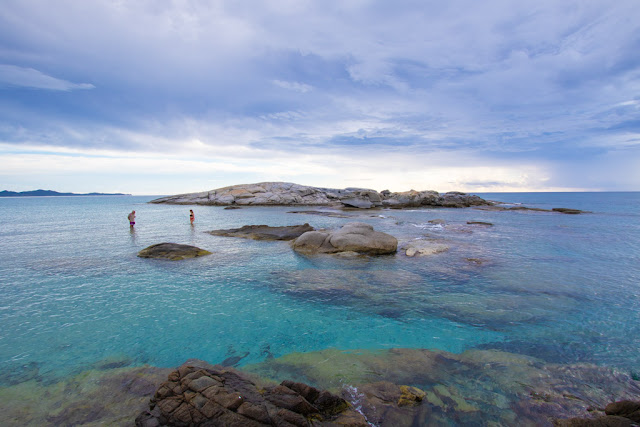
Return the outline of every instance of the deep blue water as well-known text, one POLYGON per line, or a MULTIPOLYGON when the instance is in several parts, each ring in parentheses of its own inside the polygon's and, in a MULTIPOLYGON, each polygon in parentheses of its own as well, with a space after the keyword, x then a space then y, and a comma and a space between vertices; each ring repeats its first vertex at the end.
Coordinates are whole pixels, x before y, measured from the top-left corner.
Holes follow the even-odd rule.
POLYGON ((52 379, 79 372, 107 359, 170 367, 196 356, 216 364, 230 358, 242 365, 293 352, 308 352, 333 347, 344 349, 427 348, 461 352, 472 347, 495 348, 531 355, 552 362, 590 362, 631 370, 640 367, 640 193, 505 193, 480 195, 486 198, 544 208, 566 207, 592 211, 582 215, 516 211, 498 212, 469 209, 380 210, 351 213, 356 219, 397 237, 402 244, 415 239, 427 239, 448 247, 448 251, 426 257, 410 258, 402 255, 349 259, 330 256, 306 257, 294 253, 286 242, 264 242, 208 235, 204 231, 252 224, 285 225, 308 223, 317 228, 336 228, 352 219, 288 213, 292 207, 258 207, 227 211, 220 207, 154 205, 145 203, 155 197, 94 197, 0 198, 0 375, 25 365, 38 366, 40 377, 52 379), (196 245, 214 252, 211 256, 175 262, 137 258, 137 252, 149 245, 166 241, 196 245), (127 214, 135 208, 138 222, 132 232, 128 226, 127 214), (189 226, 189 207, 195 209, 195 227, 189 226), (467 221, 493 222, 493 227, 469 225, 467 221), (446 220, 445 226, 427 222, 434 219, 446 220))

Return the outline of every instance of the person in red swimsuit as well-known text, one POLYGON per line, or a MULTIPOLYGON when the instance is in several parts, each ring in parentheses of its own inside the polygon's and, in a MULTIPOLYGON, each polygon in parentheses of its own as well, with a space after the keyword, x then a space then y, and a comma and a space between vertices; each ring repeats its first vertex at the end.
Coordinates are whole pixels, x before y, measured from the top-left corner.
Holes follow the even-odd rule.
POLYGON ((193 210, 190 210, 190 223, 193 225, 195 217, 194 214, 193 210))

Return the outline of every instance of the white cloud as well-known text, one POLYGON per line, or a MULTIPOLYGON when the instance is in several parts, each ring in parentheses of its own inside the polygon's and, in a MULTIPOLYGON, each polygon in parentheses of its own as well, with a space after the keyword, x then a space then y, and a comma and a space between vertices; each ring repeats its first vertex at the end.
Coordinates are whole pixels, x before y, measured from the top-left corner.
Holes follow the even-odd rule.
POLYGON ((93 84, 83 83, 74 83, 61 79, 50 76, 32 68, 26 68, 13 65, 0 64, 0 84, 23 87, 41 89, 60 91, 67 91, 81 89, 92 89, 96 87, 93 84))
POLYGON ((293 82, 278 80, 273 80, 273 84, 277 86, 285 89, 292 90, 297 92, 304 93, 310 92, 314 88, 311 86, 303 83, 293 82))
MULTIPOLYGON (((286 177, 311 180, 310 184, 341 186, 358 181, 420 188, 465 189, 465 183, 504 183, 504 188, 536 189, 583 185, 557 172, 565 165, 568 171, 574 158, 590 157, 594 164, 611 149, 626 147, 630 159, 640 161, 636 152, 638 101, 632 98, 640 90, 637 25, 632 18, 640 13, 638 1, 506 1, 502 0, 434 2, 329 1, 324 2, 279 0, 260 2, 207 1, 137 2, 97 0, 88 3, 6 0, 0 10, 0 39, 7 40, 0 53, 0 67, 0 84, 60 91, 93 88, 89 83, 76 83, 52 76, 80 76, 70 80, 101 82, 90 104, 71 94, 68 104, 36 101, 18 91, 15 99, 0 99, 0 139, 22 150, 27 144, 55 154, 105 158, 86 162, 105 172, 118 161, 146 174, 169 167, 162 158, 176 160, 176 173, 207 173, 207 164, 234 177, 286 177)), ((68 160, 53 158, 52 164, 90 175, 91 169, 75 170, 68 160)), ((17 162, 27 171, 36 158, 17 162)), ((613 160, 602 164, 615 169, 613 160)), ((633 186, 640 183, 632 173, 633 186)))

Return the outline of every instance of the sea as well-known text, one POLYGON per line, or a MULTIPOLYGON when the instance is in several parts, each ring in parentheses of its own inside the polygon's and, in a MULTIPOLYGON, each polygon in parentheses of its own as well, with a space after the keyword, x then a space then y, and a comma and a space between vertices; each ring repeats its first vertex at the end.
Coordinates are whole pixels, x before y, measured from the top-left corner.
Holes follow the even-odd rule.
POLYGON ((496 349, 529 356, 551 363, 587 363, 640 373, 640 192, 589 192, 581 193, 478 193, 483 198, 500 202, 504 207, 571 208, 588 212, 576 215, 540 211, 433 208, 344 211, 340 217, 317 214, 318 207, 246 207, 229 211, 222 207, 149 204, 156 196, 34 197, 0 198, 0 385, 13 384, 20 369, 36 372, 37 379, 48 384, 75 375, 112 359, 134 366, 176 367, 191 357, 241 367, 292 354, 332 349, 367 349, 418 348, 460 353, 473 348, 496 349), (287 241, 260 241, 210 235, 206 231, 261 224, 277 226, 308 223, 317 229, 335 229, 350 221, 364 222, 397 238, 401 249, 418 241, 440 248, 429 255, 409 257, 401 250, 395 255, 364 257, 306 256, 294 252, 287 241), (138 258, 137 252, 161 241, 188 244, 212 251, 211 255, 177 262, 138 258), (135 209, 137 223, 131 229, 126 216, 135 209), (189 224, 189 208, 195 210, 195 224, 189 224))

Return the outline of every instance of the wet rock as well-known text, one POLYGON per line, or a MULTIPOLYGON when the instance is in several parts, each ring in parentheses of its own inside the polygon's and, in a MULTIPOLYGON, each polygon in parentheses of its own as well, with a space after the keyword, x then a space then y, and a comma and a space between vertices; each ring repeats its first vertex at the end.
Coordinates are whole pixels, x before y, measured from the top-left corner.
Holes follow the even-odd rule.
POLYGON ((398 406, 402 406, 415 405, 419 404, 425 397, 426 393, 420 389, 415 387, 405 385, 401 385, 400 387, 401 394, 397 402, 398 406))
POLYGON ((152 427, 159 426, 217 425, 258 426, 287 425, 308 426, 313 419, 313 425, 340 425, 347 418, 353 427, 368 426, 363 416, 355 411, 345 400, 324 390, 320 390, 305 384, 291 381, 284 381, 279 385, 257 384, 257 379, 253 379, 237 370, 196 360, 189 360, 169 375, 167 381, 161 384, 150 402, 149 411, 143 411, 136 419, 136 426, 152 427))
POLYGON ((467 224, 472 225, 477 225, 490 227, 494 225, 493 224, 488 222, 478 221, 467 221, 467 224))
POLYGON ((565 214, 581 214, 586 212, 577 209, 561 208, 552 208, 553 213, 554 212, 557 212, 565 214))
POLYGON ((182 260, 188 258, 193 258, 211 254, 211 252, 194 246, 174 243, 160 243, 148 247, 142 250, 138 253, 138 257, 145 258, 150 258, 174 260, 182 260))
POLYGON ((375 231, 372 226, 364 223, 355 222, 345 224, 341 229, 334 231, 313 231, 305 233, 292 242, 293 249, 299 252, 309 254, 322 253, 326 253, 330 254, 348 251, 373 255, 391 254, 396 252, 398 243, 396 238, 388 234, 375 231))
POLYGON ((215 230, 207 232, 210 234, 219 236, 238 237, 256 240, 292 240, 309 231, 313 231, 315 229, 307 223, 302 225, 286 226, 279 226, 275 227, 264 225, 247 225, 240 228, 223 230, 215 230))

